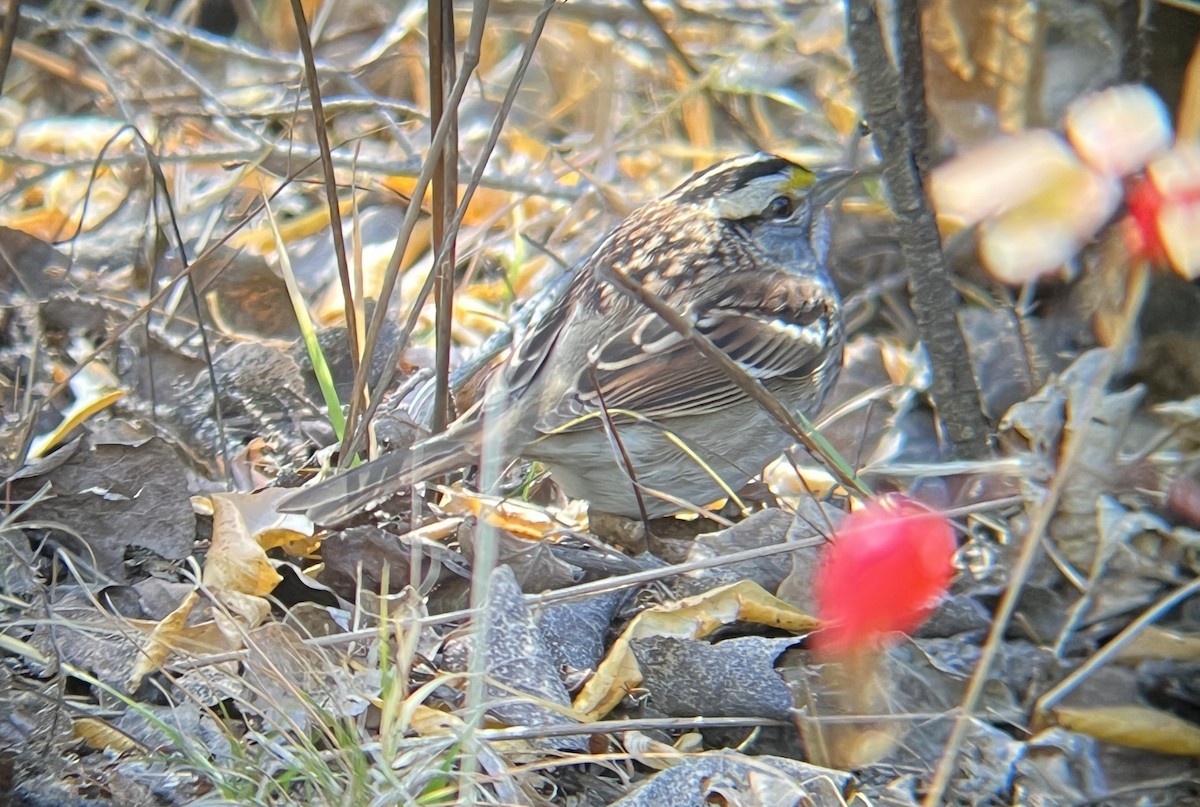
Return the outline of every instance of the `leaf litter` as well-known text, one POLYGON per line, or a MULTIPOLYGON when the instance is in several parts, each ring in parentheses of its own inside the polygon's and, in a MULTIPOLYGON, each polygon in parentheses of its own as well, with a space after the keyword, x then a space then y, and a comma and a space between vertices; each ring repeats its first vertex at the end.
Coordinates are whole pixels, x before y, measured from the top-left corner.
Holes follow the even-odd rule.
MULTIPOLYGON (((836 265, 853 333, 841 382, 825 410, 824 434, 877 490, 898 490, 949 514, 962 537, 954 585, 927 624, 867 659, 832 661, 812 649, 819 547, 857 505, 799 449, 768 470, 751 514, 729 508, 613 548, 539 470, 519 463, 499 491, 473 492, 472 478, 399 497, 336 533, 278 515, 279 487, 298 485, 336 440, 281 277, 276 231, 314 318, 343 404, 354 393, 328 207, 306 162, 317 158, 286 4, 268 3, 231 38, 203 33, 195 20, 99 2, 90 18, 62 8, 26 8, 0 111, 0 386, 7 506, 0 530, 1 782, 62 804, 291 803, 453 802, 567 803, 916 804, 925 796, 1004 590, 1024 587, 953 766, 946 803, 1184 803, 1195 798, 1197 621, 1198 510, 1186 497, 1196 478, 1196 320, 1162 302, 1195 292, 1177 279, 1154 279, 1142 328, 1114 383, 1099 391, 1113 316, 1105 235, 1072 258, 1080 279, 1005 291, 983 273, 969 233, 946 237, 969 302, 960 315, 986 412, 1000 428, 1000 453, 979 463, 948 459, 882 194, 866 188, 837 210, 836 265), (1061 499, 1026 580, 1008 574, 1036 510, 1062 474, 1061 499), (1066 442, 1084 446, 1064 469, 1066 442)), ((769 3, 647 8, 640 19, 606 2, 557 7, 458 236, 453 354, 462 409, 519 321, 621 215, 717 157, 762 145, 819 165, 851 162, 859 119, 839 2, 821 2, 786 16, 769 3)), ((429 135, 422 11, 348 2, 321 12, 317 47, 346 243, 365 297, 379 296, 429 135)), ((1085 3, 1051 4, 1031 37, 1015 3, 1004 25, 949 1, 926 9, 930 107, 956 146, 1059 121, 1070 103, 1116 72, 1117 21, 1085 3), (1063 84, 1040 91, 1008 56, 1039 47, 1063 84)), ((434 308, 416 304, 432 264, 432 226, 423 216, 397 259, 400 275, 366 380, 395 375, 374 420, 376 445, 407 447, 429 422, 434 308)), ((459 111, 462 156, 473 165, 532 21, 532 10, 505 4, 485 25, 479 73, 459 111)))

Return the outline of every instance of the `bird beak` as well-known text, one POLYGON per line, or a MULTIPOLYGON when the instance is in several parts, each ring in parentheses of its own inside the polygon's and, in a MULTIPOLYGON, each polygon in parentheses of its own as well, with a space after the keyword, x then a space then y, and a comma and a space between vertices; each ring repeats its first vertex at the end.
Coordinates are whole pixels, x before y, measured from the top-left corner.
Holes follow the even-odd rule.
POLYGON ((854 180, 860 175, 854 170, 839 169, 829 171, 818 175, 817 180, 808 193, 807 200, 811 209, 818 210, 824 207, 835 199, 854 180))

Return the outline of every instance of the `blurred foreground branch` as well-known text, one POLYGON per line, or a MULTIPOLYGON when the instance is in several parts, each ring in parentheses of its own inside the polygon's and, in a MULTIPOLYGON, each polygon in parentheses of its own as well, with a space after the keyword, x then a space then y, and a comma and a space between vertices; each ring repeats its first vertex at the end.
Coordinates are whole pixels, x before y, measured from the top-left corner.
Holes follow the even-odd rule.
MULTIPOLYGON (((885 182, 898 225, 901 251, 908 276, 909 288, 919 336, 929 356, 933 374, 932 394, 955 456, 975 457, 985 453, 989 427, 981 411, 979 394, 956 313, 959 298, 951 282, 933 214, 924 195, 914 142, 914 132, 924 133, 923 108, 905 109, 904 101, 910 97, 903 93, 899 76, 886 51, 874 0, 850 0, 848 9, 849 41, 854 57, 864 112, 881 156, 885 182)), ((906 71, 922 70, 920 61, 903 65, 906 71)), ((903 32, 910 36, 919 34, 919 26, 909 25, 903 32)), ((917 47, 901 47, 903 53, 920 53, 917 47)), ((921 86, 917 81, 907 81, 906 88, 921 86)))

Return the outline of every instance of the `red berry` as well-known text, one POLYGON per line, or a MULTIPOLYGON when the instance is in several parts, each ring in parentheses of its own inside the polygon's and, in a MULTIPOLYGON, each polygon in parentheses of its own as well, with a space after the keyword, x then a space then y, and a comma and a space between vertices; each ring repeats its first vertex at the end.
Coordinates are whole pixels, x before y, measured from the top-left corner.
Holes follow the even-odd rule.
POLYGON ((954 574, 953 557, 957 546, 953 526, 944 516, 902 496, 889 496, 868 503, 865 508, 848 516, 825 551, 815 584, 815 597, 819 617, 829 625, 814 638, 818 648, 829 655, 842 655, 854 651, 875 649, 889 634, 910 632, 923 623, 948 588, 954 574))
POLYGON ((1161 193, 1147 177, 1141 176, 1131 182, 1126 193, 1126 202, 1129 213, 1130 224, 1126 231, 1129 251, 1133 255, 1156 263, 1163 262, 1165 258, 1165 251, 1158 233, 1157 218, 1164 204, 1164 199, 1161 193))

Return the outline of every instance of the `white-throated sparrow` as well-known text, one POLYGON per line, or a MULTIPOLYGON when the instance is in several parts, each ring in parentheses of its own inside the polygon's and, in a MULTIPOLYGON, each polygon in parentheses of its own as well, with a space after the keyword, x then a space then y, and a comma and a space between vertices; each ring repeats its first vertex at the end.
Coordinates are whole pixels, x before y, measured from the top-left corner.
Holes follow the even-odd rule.
POLYGON ((814 414, 841 368, 843 337, 839 298, 827 272, 828 228, 820 211, 844 184, 844 172, 823 181, 807 169, 772 154, 754 154, 725 161, 692 176, 672 192, 634 212, 598 244, 556 295, 538 304, 527 326, 516 333, 509 357, 490 380, 482 400, 441 434, 296 493, 283 504, 285 510, 306 512, 318 523, 333 524, 411 483, 478 462, 484 450, 542 461, 569 496, 587 499, 594 509, 636 518, 642 514, 635 484, 648 517, 680 511, 684 504, 703 505, 740 488, 789 443, 774 419, 667 323, 611 280, 612 272, 625 275, 684 315, 695 327, 791 409, 814 414))

